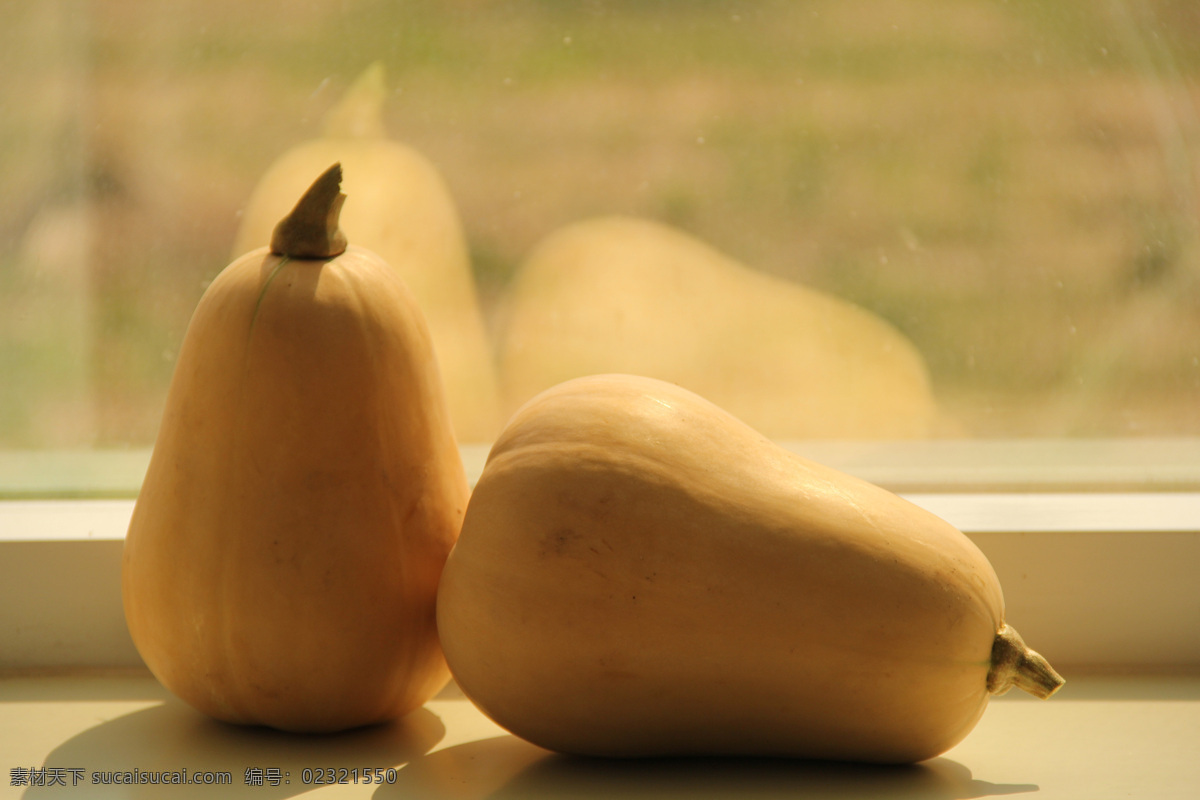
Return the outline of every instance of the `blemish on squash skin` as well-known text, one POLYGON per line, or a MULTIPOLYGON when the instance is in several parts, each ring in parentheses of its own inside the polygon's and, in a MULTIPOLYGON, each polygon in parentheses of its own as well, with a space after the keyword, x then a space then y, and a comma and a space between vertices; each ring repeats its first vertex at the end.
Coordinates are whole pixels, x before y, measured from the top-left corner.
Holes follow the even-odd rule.
POLYGON ((607 552, 613 552, 613 548, 604 539, 593 545, 587 534, 581 533, 573 528, 564 526, 554 529, 542 540, 541 555, 568 556, 584 556, 589 553, 598 556, 606 555, 596 544, 606 546, 607 552))
POLYGON ((568 526, 553 530, 542 542, 541 555, 554 555, 559 556, 566 555, 573 547, 573 542, 579 538, 579 534, 568 526))
POLYGON ((538 555, 543 558, 565 558, 580 559, 589 570, 606 580, 611 577, 597 566, 597 557, 604 558, 605 554, 595 547, 588 543, 588 536, 570 527, 560 527, 551 531, 543 538, 538 555))

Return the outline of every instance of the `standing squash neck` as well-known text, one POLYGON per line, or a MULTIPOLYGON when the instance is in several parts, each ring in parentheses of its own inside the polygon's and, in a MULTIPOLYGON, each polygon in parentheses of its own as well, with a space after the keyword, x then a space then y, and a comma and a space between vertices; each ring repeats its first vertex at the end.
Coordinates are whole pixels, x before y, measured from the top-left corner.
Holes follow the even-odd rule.
POLYGON ((328 139, 357 139, 361 140, 384 139, 386 134, 383 116, 384 106, 388 96, 383 62, 375 62, 362 73, 349 88, 341 100, 329 110, 323 121, 323 136, 328 139))
POLYGON ((341 163, 335 163, 314 182, 300 199, 292 211, 279 222, 273 232, 270 245, 272 253, 293 258, 320 259, 332 258, 344 252, 349 244, 347 238, 338 225, 340 212, 346 196, 340 192, 342 174, 341 163))

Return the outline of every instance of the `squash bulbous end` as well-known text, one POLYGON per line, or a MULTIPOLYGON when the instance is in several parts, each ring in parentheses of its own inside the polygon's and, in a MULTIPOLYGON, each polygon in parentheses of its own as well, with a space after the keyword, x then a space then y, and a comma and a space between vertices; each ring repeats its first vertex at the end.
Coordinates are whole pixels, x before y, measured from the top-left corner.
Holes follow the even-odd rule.
POLYGON ((314 182, 299 200, 293 210, 278 223, 273 231, 270 246, 272 253, 293 258, 325 259, 340 255, 348 248, 348 239, 339 226, 340 212, 346 197, 340 190, 342 171, 340 163, 335 163, 314 182))
POLYGON ((1002 695, 1015 686, 1041 699, 1049 698, 1065 684, 1065 679, 1058 674, 1044 657, 1027 646, 1015 629, 1005 624, 999 629, 993 644, 991 663, 987 678, 987 688, 990 694, 1002 695))

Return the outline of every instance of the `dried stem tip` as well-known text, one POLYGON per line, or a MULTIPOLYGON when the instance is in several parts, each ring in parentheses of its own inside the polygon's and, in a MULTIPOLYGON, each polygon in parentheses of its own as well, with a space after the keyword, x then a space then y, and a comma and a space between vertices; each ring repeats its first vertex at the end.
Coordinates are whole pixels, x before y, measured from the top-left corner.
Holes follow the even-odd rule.
POLYGON ((1043 699, 1050 697, 1066 682, 1040 654, 1027 647, 1018 633, 1008 625, 1003 625, 997 634, 993 644, 991 667, 987 677, 987 689, 992 694, 1000 695, 1015 686, 1043 699))
POLYGON ((346 250, 348 243, 346 236, 339 228, 339 214, 346 196, 340 192, 342 172, 340 163, 335 163, 315 181, 300 199, 292 211, 278 223, 273 232, 270 245, 272 253, 294 258, 325 259, 339 255, 346 250))

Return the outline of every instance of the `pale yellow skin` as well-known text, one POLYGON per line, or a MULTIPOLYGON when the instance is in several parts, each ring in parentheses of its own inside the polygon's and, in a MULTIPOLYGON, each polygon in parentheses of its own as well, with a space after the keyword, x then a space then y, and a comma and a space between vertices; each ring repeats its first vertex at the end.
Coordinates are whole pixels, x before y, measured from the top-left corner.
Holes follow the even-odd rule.
POLYGON ((640 374, 675 382, 705 397, 773 439, 834 438, 913 438, 934 435, 939 414, 924 361, 911 342, 883 319, 845 301, 744 266, 693 237, 662 224, 634 218, 612 217, 579 222, 561 229, 542 242, 522 264, 511 286, 498 337, 498 358, 506 405, 510 413, 539 391, 570 378, 608 372, 640 374))
POLYGON ((496 369, 458 212, 443 178, 429 160, 415 149, 387 137, 382 124, 382 105, 386 95, 381 68, 376 66, 363 75, 340 105, 331 110, 324 136, 289 149, 270 166, 255 188, 243 212, 234 245, 234 257, 267 244, 275 224, 285 215, 318 173, 338 161, 344 170, 342 189, 348 197, 339 222, 351 242, 377 252, 408 284, 424 312, 430 328, 456 432, 462 442, 491 442, 503 422, 496 369))
POLYGON ((219 719, 299 731, 331 731, 395 718, 421 705, 450 678, 436 636, 434 599, 441 570, 461 524, 469 494, 423 319, 411 293, 379 257, 354 245, 333 260, 285 259, 260 248, 229 265, 207 289, 193 316, 177 361, 160 431, 125 541, 122 588, 129 631, 146 664, 168 689, 200 710, 219 719))
POLYGON ((498 724, 540 746, 569 753, 615 756, 747 754, 910 763, 942 753, 968 734, 986 708, 991 647, 1003 623, 1003 599, 996 575, 983 554, 953 526, 885 490, 790 454, 714 405, 676 386, 641 377, 607 375, 571 380, 538 396, 516 414, 495 444, 471 500, 459 540, 447 563, 439 591, 438 624, 447 660, 463 692, 498 724))

